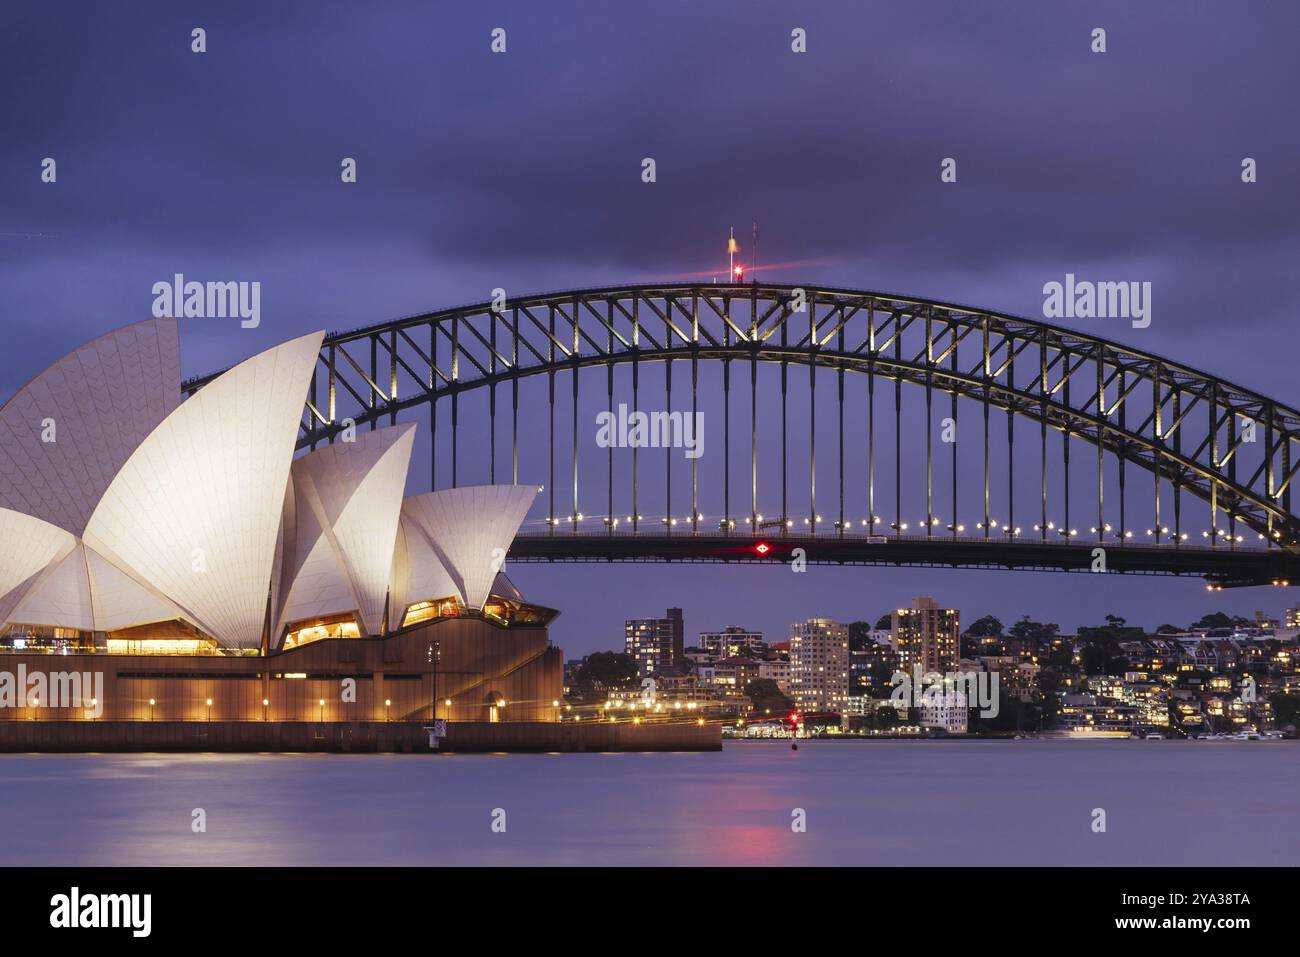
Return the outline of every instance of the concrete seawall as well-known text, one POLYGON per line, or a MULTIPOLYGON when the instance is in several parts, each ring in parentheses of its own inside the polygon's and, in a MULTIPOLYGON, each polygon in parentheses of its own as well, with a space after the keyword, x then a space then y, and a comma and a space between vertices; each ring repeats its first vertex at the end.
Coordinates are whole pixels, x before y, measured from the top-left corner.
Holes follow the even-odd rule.
MULTIPOLYGON (((247 752, 430 753, 424 722, 258 722, 78 721, 0 721, 0 752, 247 752)), ((450 722, 439 750, 458 753, 509 752, 697 751, 722 749, 719 723, 644 724, 529 722, 450 722)))
POLYGON ((589 723, 451 723, 439 749, 449 752, 511 752, 721 751, 721 725, 715 721, 699 725, 693 722, 632 724, 593 721, 589 723))

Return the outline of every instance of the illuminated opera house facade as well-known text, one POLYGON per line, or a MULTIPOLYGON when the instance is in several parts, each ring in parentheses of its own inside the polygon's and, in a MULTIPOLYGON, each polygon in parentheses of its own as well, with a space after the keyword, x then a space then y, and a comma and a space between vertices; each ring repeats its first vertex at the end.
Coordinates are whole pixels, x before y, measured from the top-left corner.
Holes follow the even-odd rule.
POLYGON ((547 625, 557 613, 528 603, 498 569, 537 492, 536 486, 482 485, 404 496, 415 435, 414 423, 343 435, 334 443, 294 457, 299 424, 323 332, 303 336, 251 357, 182 399, 177 321, 156 318, 109 333, 66 355, 23 387, 0 411, 0 673, 69 671, 104 675, 94 712, 26 698, 0 703, 0 720, 231 721, 556 721, 562 682, 561 652, 549 644, 547 625))

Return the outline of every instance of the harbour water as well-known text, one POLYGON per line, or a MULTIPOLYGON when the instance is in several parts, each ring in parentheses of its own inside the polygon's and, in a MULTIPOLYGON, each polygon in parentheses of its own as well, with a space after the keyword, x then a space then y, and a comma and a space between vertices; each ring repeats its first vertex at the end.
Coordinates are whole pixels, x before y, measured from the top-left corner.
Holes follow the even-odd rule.
POLYGON ((0 755, 0 865, 762 865, 1293 865, 1300 857, 1300 751, 1295 742, 1116 741, 804 741, 796 753, 784 742, 728 742, 721 753, 474 755, 0 755), (804 810, 806 832, 791 830, 796 808, 804 810), (1092 830, 1097 808, 1105 810, 1106 832, 1092 830), (206 830, 195 832, 199 808, 206 830))

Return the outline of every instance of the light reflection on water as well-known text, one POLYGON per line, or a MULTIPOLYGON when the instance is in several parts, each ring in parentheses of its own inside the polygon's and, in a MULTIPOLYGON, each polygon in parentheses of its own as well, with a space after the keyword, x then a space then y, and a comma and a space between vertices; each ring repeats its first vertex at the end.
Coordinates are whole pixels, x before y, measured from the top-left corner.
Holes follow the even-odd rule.
POLYGON ((720 754, 360 755, 0 755, 0 865, 324 865, 661 864, 706 865, 801 864, 1047 864, 1290 865, 1300 858, 1300 756, 1293 742, 803 742, 797 753, 781 742, 730 742, 720 754), (491 812, 499 806, 507 813, 507 833, 491 833, 491 812), (1108 833, 1091 832, 1091 810, 1106 808, 1108 833), (807 833, 791 832, 791 811, 806 809, 807 833), (191 832, 192 809, 206 810, 207 833, 191 832))

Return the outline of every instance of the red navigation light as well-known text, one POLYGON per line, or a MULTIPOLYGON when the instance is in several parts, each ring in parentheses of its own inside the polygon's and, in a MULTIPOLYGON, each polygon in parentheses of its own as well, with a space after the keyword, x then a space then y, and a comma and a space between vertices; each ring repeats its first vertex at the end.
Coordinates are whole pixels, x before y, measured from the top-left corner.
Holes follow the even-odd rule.
POLYGON ((765 542, 760 542, 755 545, 755 551, 759 556, 764 556, 771 551, 771 546, 765 542))
POLYGON ((743 278, 744 270, 743 266, 738 265, 734 267, 734 274, 737 280, 743 278))
POLYGON ((787 720, 793 726, 797 726, 801 720, 801 716, 797 711, 790 714, 787 720))

